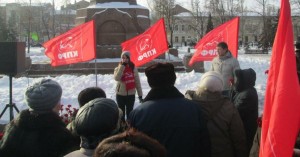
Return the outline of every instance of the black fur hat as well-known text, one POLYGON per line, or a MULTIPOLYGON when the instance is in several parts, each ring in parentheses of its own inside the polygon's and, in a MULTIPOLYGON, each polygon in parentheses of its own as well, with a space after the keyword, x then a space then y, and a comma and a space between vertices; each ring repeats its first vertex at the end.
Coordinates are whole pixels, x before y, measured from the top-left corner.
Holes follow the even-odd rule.
POLYGON ((167 87, 174 86, 176 79, 175 69, 173 64, 169 63, 157 63, 150 66, 145 69, 145 73, 147 78, 148 83, 151 88, 158 87, 167 87))

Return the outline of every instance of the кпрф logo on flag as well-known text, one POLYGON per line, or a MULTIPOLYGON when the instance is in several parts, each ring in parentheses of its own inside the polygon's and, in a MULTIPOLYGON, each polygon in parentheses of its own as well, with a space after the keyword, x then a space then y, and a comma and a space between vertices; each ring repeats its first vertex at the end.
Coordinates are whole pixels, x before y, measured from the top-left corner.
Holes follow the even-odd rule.
POLYGON ((59 45, 58 48, 58 58, 61 59, 71 58, 78 57, 78 51, 76 51, 77 40, 75 40, 75 36, 73 34, 69 33, 67 33, 66 37, 61 39, 62 40, 58 40, 59 43, 57 44, 59 45))
POLYGON ((138 55, 138 60, 142 60, 143 58, 147 58, 154 55, 155 53, 156 55, 156 51, 155 48, 152 47, 153 42, 152 40, 152 36, 149 34, 145 34, 141 36, 137 41, 136 48, 136 52, 137 50, 139 57, 138 55))
POLYGON ((210 42, 208 42, 204 45, 203 46, 203 50, 201 51, 201 55, 204 56, 208 55, 213 56, 217 55, 217 51, 216 49, 217 45, 220 41, 224 41, 223 34, 223 32, 221 32, 213 38, 210 42))

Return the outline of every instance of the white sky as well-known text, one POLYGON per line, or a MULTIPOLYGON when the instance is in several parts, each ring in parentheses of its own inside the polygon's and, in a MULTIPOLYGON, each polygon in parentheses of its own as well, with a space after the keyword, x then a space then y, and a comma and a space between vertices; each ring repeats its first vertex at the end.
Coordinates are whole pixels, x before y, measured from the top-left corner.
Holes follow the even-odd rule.
MULTIPOLYGON (((15 3, 13 2, 20 3, 29 3, 30 0, 0 0, 0 3, 15 3)), ((76 1, 74 0, 54 0, 55 4, 59 9, 61 7, 58 7, 62 5, 66 2, 65 1, 71 2, 69 3, 73 3, 76 1)), ((176 0, 177 3, 187 8, 191 7, 190 6, 190 0, 176 0)), ((147 0, 137 0, 137 3, 143 6, 148 7, 147 0)), ((257 0, 245 0, 246 4, 247 4, 250 6, 256 5, 255 4, 257 0)), ((53 0, 31 0, 32 3, 48 2, 52 3, 53 0)), ((269 3, 274 4, 278 6, 280 5, 280 0, 267 0, 269 3)), ((77 2, 81 0, 76 0, 77 2)), ((91 0, 87 0, 85 1, 89 1, 91 0)), ((204 1, 206 0, 202 0, 200 1, 204 1)), ((150 1, 152 0, 148 0, 150 1)))
MULTIPOLYGON (((55 77, 45 77, 50 78, 59 82, 62 87, 63 91, 62 98, 62 104, 66 105, 70 104, 74 107, 78 108, 78 104, 77 99, 78 93, 85 88, 95 86, 96 82, 95 75, 91 74, 92 75, 73 76, 75 75, 62 75, 55 77)), ((241 50, 238 58, 240 65, 242 69, 251 68, 256 71, 256 84, 255 88, 257 89, 259 97, 259 110, 262 114, 263 103, 266 86, 267 75, 264 74, 265 70, 269 69, 270 54, 266 55, 252 55, 246 54, 241 50)), ((37 81, 41 80, 43 78, 32 78, 22 77, 20 78, 13 78, 13 91, 12 89, 13 97, 13 103, 15 103, 19 110, 23 110, 28 108, 24 100, 24 94, 27 87, 37 81)), ((183 94, 189 89, 195 90, 199 81, 201 77, 202 73, 196 73, 192 72, 188 73, 180 72, 182 73, 176 73, 177 77, 176 83, 175 85, 183 94)), ((108 98, 115 100, 115 89, 116 83, 113 78, 112 74, 101 75, 99 74, 97 75, 98 81, 98 86, 104 89, 108 98)), ((0 111, 2 111, 5 106, 5 104, 9 103, 9 79, 7 76, 3 76, 0 80, 0 111)), ((49 59, 44 55, 44 51, 40 48, 31 48, 30 55, 33 63, 42 63, 49 62, 49 59)), ((147 82, 147 79, 144 73, 139 73, 141 81, 143 92, 143 96, 144 98, 150 89, 150 88, 147 82)), ((187 48, 179 48, 179 58, 171 57, 172 60, 177 60, 182 58, 187 50, 187 48)), ((4 116, 0 119, 0 123, 7 123, 9 120, 9 113, 7 109, 4 116)), ((102 59, 97 61, 107 62, 108 61, 117 62, 121 59, 102 59)), ((205 62, 205 69, 208 70, 210 66, 210 62, 205 62)), ((140 105, 139 104, 136 98, 136 105, 140 105)))

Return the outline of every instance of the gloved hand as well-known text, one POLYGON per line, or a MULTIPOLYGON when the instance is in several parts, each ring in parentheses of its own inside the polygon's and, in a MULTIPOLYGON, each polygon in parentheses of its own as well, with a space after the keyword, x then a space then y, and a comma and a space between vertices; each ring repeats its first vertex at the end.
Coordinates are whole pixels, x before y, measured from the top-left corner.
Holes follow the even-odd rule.
POLYGON ((268 74, 269 73, 269 69, 265 71, 265 74, 268 74))
POLYGON ((229 81, 229 83, 231 86, 234 85, 234 78, 230 78, 229 81))
POLYGON ((143 101, 142 96, 137 97, 139 98, 139 102, 142 103, 143 101))

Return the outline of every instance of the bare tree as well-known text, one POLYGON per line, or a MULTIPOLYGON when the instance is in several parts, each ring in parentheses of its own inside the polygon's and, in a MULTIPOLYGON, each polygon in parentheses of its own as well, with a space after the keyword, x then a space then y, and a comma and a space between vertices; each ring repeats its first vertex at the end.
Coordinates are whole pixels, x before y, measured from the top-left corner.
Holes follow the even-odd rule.
POLYGON ((203 37, 204 35, 204 25, 205 17, 204 12, 201 8, 202 5, 201 4, 200 0, 191 0, 192 15, 192 19, 190 23, 191 25, 191 29, 195 31, 197 34, 197 40, 203 37))
POLYGON ((45 32, 47 36, 48 40, 50 40, 51 36, 50 38, 49 26, 50 16, 49 12, 46 11, 45 13, 45 11, 47 8, 46 6, 44 11, 44 9, 42 11, 42 23, 44 27, 44 31, 41 31, 44 33, 45 32))
POLYGON ((298 12, 300 9, 300 0, 291 0, 290 2, 292 6, 296 9, 297 9, 298 12))
POLYGON ((53 5, 52 12, 52 37, 55 37, 56 33, 55 18, 56 15, 55 10, 55 5, 54 0, 52 0, 52 7, 53 5))
POLYGON ((215 19, 218 24, 224 23, 226 20, 226 15, 224 0, 209 0, 208 2, 207 0, 205 6, 207 7, 209 11, 215 19))
POLYGON ((277 8, 270 4, 268 0, 255 0, 257 4, 257 6, 250 12, 254 12, 261 16, 262 24, 263 25, 261 35, 260 33, 258 43, 260 48, 261 46, 263 53, 267 53, 268 52, 268 48, 271 47, 271 42, 270 37, 274 36, 274 29, 270 29, 272 20, 272 18, 276 16, 277 14, 277 8))
POLYGON ((216 27, 217 26, 231 19, 238 14, 239 4, 239 0, 208 0, 210 1, 206 1, 205 5, 209 12, 211 13, 215 23, 216 23, 216 27))
POLYGON ((214 29, 213 22, 212 21, 212 17, 210 13, 209 14, 207 22, 206 33, 206 34, 210 32, 210 31, 214 29))
POLYGON ((174 9, 175 7, 175 1, 177 0, 153 0, 152 6, 154 14, 154 18, 152 18, 156 21, 158 19, 163 17, 165 19, 165 23, 167 27, 167 31, 170 36, 169 38, 170 46, 173 46, 173 39, 174 27, 176 23, 176 17, 174 16, 176 13, 174 9))
POLYGON ((8 31, 6 23, 0 15, 0 42, 7 41, 8 39, 8 31))
POLYGON ((240 29, 241 35, 240 33, 241 39, 241 43, 244 44, 244 40, 245 26, 245 18, 247 11, 247 7, 245 5, 245 0, 238 0, 238 5, 237 9, 238 13, 239 14, 241 18, 240 19, 240 29))

